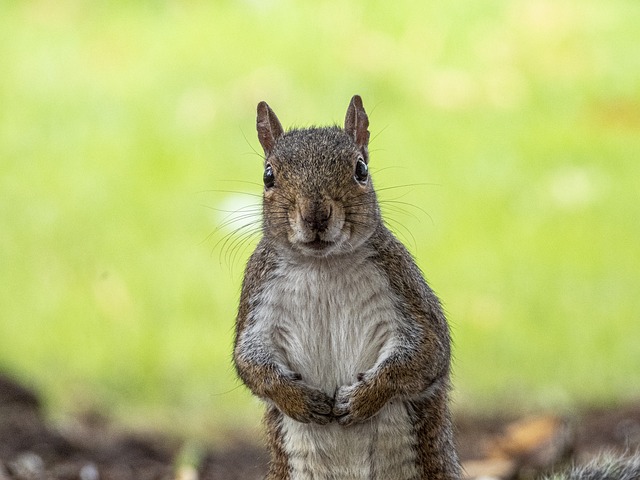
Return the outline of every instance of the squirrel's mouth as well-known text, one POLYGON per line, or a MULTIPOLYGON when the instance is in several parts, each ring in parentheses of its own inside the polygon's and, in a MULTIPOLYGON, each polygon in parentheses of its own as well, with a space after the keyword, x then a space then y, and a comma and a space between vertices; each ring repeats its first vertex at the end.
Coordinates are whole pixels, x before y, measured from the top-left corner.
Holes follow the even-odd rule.
POLYGON ((309 242, 304 242, 302 245, 313 250, 320 251, 325 249, 332 245, 335 242, 321 240, 318 236, 315 239, 309 242))

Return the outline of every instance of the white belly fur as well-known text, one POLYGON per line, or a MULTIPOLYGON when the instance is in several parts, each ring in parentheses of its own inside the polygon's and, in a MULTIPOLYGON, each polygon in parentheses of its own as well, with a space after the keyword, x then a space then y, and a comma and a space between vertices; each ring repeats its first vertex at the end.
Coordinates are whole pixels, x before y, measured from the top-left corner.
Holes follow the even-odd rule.
MULTIPOLYGON (((263 292, 257 313, 266 321, 256 322, 263 334, 270 336, 287 367, 300 374, 305 382, 333 396, 338 387, 355 383, 359 373, 369 370, 382 360, 395 341, 394 326, 401 322, 393 304, 394 300, 387 280, 367 259, 355 259, 342 264, 311 263, 304 266, 282 266, 271 288, 263 292)), ((410 479, 416 477, 414 440, 408 415, 402 401, 390 402, 374 417, 365 423, 343 427, 334 422, 328 425, 304 424, 284 416, 282 428, 286 449, 292 468, 292 478, 296 480, 311 479, 410 479)))
POLYGON ((282 433, 285 440, 284 446, 292 469, 291 474, 293 480, 408 480, 417 478, 415 444, 408 415, 402 403, 386 404, 380 413, 365 423, 344 427, 334 423, 325 426, 299 423, 285 416, 283 420, 282 433))

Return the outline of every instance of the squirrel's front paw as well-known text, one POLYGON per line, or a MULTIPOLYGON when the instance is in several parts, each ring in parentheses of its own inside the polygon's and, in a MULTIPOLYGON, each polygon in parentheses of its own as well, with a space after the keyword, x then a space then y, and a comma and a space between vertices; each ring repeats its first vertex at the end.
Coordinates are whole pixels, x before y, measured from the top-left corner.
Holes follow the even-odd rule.
POLYGON ((296 380, 286 387, 281 389, 272 399, 283 413, 297 421, 304 423, 309 423, 311 422, 323 425, 328 424, 332 419, 333 399, 320 390, 309 386, 302 381, 296 380))
POLYGON ((364 381, 359 381, 354 384, 340 387, 336 392, 333 413, 339 424, 345 426, 365 421, 378 413, 390 397, 387 389, 376 387, 375 383, 364 381))

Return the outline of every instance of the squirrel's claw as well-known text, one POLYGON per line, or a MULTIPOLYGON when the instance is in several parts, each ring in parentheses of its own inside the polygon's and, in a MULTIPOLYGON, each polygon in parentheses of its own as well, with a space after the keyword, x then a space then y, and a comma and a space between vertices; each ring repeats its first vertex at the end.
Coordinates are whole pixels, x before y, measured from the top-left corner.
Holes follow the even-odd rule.
POLYGON ((333 414, 339 424, 345 426, 355 423, 361 423, 376 415, 389 399, 391 395, 385 389, 377 388, 375 384, 365 380, 359 381, 349 386, 341 386, 336 393, 333 408, 333 414))
POLYGON ((309 386, 299 379, 292 382, 287 390, 287 394, 283 394, 276 403, 281 411, 288 416, 297 421, 303 423, 315 423, 323 425, 327 424, 332 421, 333 399, 320 390, 309 386))
POLYGON ((338 389, 336 393, 333 409, 333 414, 339 424, 345 426, 350 425, 356 422, 356 417, 353 413, 352 399, 355 391, 360 382, 349 386, 343 386, 338 389))

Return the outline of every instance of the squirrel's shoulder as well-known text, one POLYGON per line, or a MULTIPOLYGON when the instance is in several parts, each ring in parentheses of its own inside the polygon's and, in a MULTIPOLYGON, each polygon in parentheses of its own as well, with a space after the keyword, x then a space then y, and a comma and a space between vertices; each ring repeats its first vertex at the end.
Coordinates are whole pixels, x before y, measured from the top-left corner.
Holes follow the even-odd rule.
POLYGON ((421 270, 409 250, 395 236, 387 227, 382 224, 375 231, 370 240, 370 244, 374 252, 373 259, 379 266, 385 270, 393 287, 405 296, 416 296, 427 300, 439 309, 439 302, 436 296, 427 283, 421 270))

